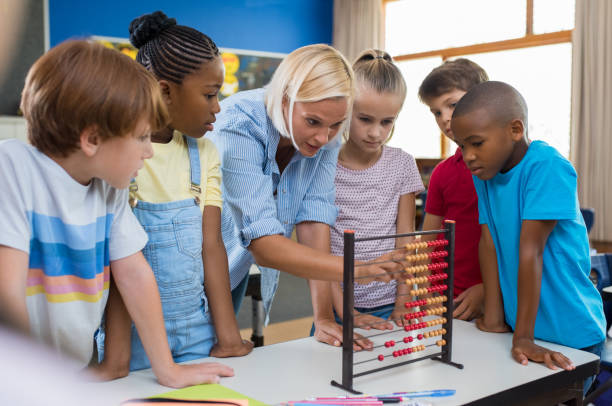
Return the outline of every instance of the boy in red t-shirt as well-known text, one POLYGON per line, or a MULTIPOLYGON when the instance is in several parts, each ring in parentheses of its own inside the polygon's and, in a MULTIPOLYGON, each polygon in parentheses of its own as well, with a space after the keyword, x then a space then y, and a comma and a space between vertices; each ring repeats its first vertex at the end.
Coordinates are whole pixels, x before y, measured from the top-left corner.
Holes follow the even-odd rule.
MULTIPOLYGON (((455 318, 466 320, 471 320, 481 315, 484 296, 479 264, 478 251, 481 229, 478 220, 478 210, 477 197, 471 173, 463 161, 461 150, 457 148, 456 153, 436 166, 430 178, 427 194, 423 230, 441 229, 443 220, 448 219, 456 221, 454 290, 455 318)), ((480 66, 464 58, 447 61, 430 72, 423 81, 418 92, 420 100, 428 106, 433 114, 440 129, 447 137, 455 141, 450 126, 450 120, 456 104, 471 87, 488 80, 487 74, 480 66)))

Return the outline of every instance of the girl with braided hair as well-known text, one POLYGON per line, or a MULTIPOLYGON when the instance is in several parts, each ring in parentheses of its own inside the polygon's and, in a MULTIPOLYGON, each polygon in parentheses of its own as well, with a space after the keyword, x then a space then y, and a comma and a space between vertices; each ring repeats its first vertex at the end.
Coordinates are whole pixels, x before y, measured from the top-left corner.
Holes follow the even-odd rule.
MULTIPOLYGON (((136 216, 148 234, 149 240, 143 251, 155 274, 159 289, 170 348, 175 362, 181 362, 210 356, 221 357, 242 356, 251 352, 254 344, 241 338, 231 300, 227 257, 221 234, 221 215, 222 199, 220 187, 219 155, 211 141, 203 137, 206 132, 212 130, 216 114, 220 111, 218 93, 223 83, 224 69, 217 46, 209 37, 192 28, 175 24, 175 20, 158 11, 134 19, 129 26, 130 42, 139 49, 136 60, 154 75, 158 81, 169 115, 169 126, 151 135, 154 157, 148 160, 130 185, 130 202, 136 216)), ((136 329, 132 325, 130 370, 149 368, 150 363, 136 329)), ((128 341, 127 335, 121 341, 128 341)))

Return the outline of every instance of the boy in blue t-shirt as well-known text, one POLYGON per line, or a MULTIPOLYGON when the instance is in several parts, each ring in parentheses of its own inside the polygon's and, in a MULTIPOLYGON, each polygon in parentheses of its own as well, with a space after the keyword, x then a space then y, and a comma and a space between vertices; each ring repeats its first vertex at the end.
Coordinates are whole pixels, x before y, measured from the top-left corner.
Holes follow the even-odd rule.
POLYGON ((534 344, 536 338, 587 351, 600 355, 605 337, 605 320, 600 295, 588 277, 590 270, 589 243, 577 196, 577 175, 572 165, 553 148, 541 141, 530 142, 527 136, 527 105, 518 91, 505 83, 490 81, 475 86, 458 102, 450 126, 463 153, 463 159, 474 176, 474 182, 478 197, 479 221, 483 226, 479 249, 480 263, 485 291, 485 309, 483 318, 477 320, 478 329, 490 332, 508 331, 507 323, 513 331, 512 357, 524 366, 530 360, 544 363, 553 370, 558 366, 571 371, 573 363, 562 354, 534 344))

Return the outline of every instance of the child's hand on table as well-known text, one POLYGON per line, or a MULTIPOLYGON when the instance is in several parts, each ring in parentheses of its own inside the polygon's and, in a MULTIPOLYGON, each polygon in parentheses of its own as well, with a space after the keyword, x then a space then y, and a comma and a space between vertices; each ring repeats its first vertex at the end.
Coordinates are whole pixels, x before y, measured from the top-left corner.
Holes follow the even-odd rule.
POLYGON ((492 323, 486 320, 485 316, 476 319, 475 323, 478 329, 485 332, 500 333, 510 332, 511 330, 508 325, 503 322, 499 323, 499 322, 492 323))
POLYGON ((85 369, 89 376, 96 381, 102 381, 100 382, 108 381, 124 377, 129 374, 129 362, 124 365, 111 365, 110 363, 102 361, 102 363, 93 365, 85 369))
MULTIPOLYGON (((319 341, 337 347, 342 345, 343 333, 342 326, 338 324, 332 319, 321 319, 316 321, 315 322, 315 330, 314 337, 319 341)), ((353 338, 353 348, 355 351, 366 350, 372 350, 373 344, 370 340, 357 333, 354 333, 353 338)))
POLYGON ((561 353, 553 351, 535 344, 533 340, 529 338, 514 338, 511 352, 514 359, 523 365, 527 365, 529 360, 536 362, 543 363, 549 368, 554 370, 560 367, 566 370, 574 370, 575 367, 569 358, 568 358, 561 353))
POLYGON ((200 384, 213 383, 218 383, 221 377, 227 377, 234 376, 234 372, 232 368, 228 366, 219 363, 209 362, 193 364, 177 364, 173 362, 159 374, 156 372, 157 377, 160 384, 166 386, 174 388, 181 388, 200 384))
MULTIPOLYGON (((407 320, 404 317, 405 314, 411 313, 411 310, 406 309, 402 304, 396 304, 394 309, 389 317, 389 321, 393 321, 398 327, 402 327, 411 323, 407 320)), ((414 322, 417 323, 416 319, 414 322)))
POLYGON ((374 329, 379 330, 392 330, 393 328, 392 323, 384 319, 369 314, 356 312, 355 310, 354 315, 354 328, 360 328, 366 330, 374 329))
POLYGON ((482 315, 482 310, 484 299, 484 291, 483 284, 481 283, 470 287, 460 294, 454 301, 455 308, 453 313, 453 317, 461 320, 465 320, 469 321, 482 315))
POLYGON ((218 342, 211 348, 210 356, 218 358, 234 357, 238 357, 246 355, 250 353, 253 349, 254 344, 250 340, 241 339, 241 341, 228 345, 222 345, 218 342))

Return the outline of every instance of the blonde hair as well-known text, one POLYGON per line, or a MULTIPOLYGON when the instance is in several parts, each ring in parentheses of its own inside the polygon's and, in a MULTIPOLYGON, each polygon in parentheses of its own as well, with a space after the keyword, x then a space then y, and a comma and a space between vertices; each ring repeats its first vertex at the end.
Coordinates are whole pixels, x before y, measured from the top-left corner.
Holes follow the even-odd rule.
POLYGON ((406 83, 399 69, 395 64, 391 56, 385 51, 374 49, 369 49, 364 51, 358 56, 353 65, 356 81, 366 84, 379 93, 391 93, 398 94, 401 98, 403 103, 406 96, 406 83))
POLYGON ((293 135, 293 108, 295 102, 315 102, 330 98, 343 97, 347 99, 347 117, 338 132, 341 134, 346 128, 350 120, 354 95, 354 76, 353 71, 345 57, 335 49, 325 44, 315 44, 299 48, 288 55, 280 64, 267 87, 265 99, 267 113, 276 129, 285 137, 290 138, 297 150, 293 135), (288 102, 288 127, 283 112, 283 101, 288 102))
POLYGON ((29 70, 22 94, 21 107, 28 125, 28 138, 31 144, 47 155, 65 157, 79 148, 80 136, 87 127, 95 126, 101 139, 126 135, 134 130, 142 118, 146 119, 153 132, 164 127, 169 119, 157 80, 141 66, 126 55, 98 44, 81 40, 71 40, 56 46, 39 58, 29 70))
MULTIPOLYGON (((376 49, 369 49, 362 52, 356 59, 353 65, 355 76, 357 83, 365 84, 378 93, 388 93, 397 94, 401 99, 402 105, 406 97, 407 89, 405 81, 401 72, 394 62, 392 58, 387 52, 376 49)), ((392 138, 394 130, 394 126, 385 142, 386 143, 392 138)), ((345 133, 344 138, 348 140, 348 133, 345 133)))

